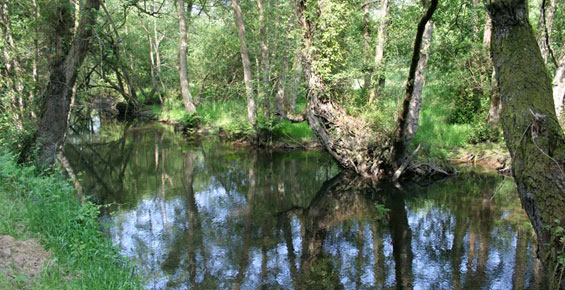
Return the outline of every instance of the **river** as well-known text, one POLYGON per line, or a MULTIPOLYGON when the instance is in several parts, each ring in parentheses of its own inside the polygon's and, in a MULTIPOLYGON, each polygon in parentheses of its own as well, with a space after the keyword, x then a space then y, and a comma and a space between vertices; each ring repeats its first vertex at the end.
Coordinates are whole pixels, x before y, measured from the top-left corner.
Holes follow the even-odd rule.
POLYGON ((327 153, 316 151, 277 151, 234 146, 212 137, 199 140, 190 140, 168 127, 155 123, 130 124, 95 121, 85 128, 70 131, 64 153, 80 177, 83 188, 98 204, 103 204, 101 221, 111 239, 124 255, 131 258, 148 289, 459 289, 521 289, 544 288, 539 261, 535 257, 535 241, 530 223, 521 207, 512 180, 498 175, 466 170, 459 175, 435 182, 405 183, 398 187, 386 184, 375 184, 343 174, 327 153))

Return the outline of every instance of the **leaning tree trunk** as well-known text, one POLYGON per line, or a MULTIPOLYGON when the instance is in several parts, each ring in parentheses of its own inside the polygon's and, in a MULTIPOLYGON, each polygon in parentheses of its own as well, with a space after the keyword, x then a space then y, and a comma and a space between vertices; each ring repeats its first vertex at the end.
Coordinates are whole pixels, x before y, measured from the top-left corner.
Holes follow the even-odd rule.
MULTIPOLYGON (((311 11, 306 11, 307 4, 305 0, 296 0, 297 19, 304 30, 304 45, 301 58, 304 76, 307 82, 308 90, 306 110, 302 117, 290 119, 297 122, 306 120, 319 141, 325 148, 343 168, 352 170, 361 175, 374 177, 380 175, 381 169, 386 162, 386 149, 389 140, 384 135, 376 137, 364 122, 348 115, 344 109, 332 101, 330 88, 315 69, 315 64, 319 57, 313 47, 313 41, 316 36, 314 32, 318 33, 324 29, 326 23, 316 23, 311 16, 305 16, 311 11), (373 141, 378 138, 378 143, 373 141)), ((326 9, 324 1, 317 1, 317 13, 332 13, 326 9)))
POLYGON ((178 12, 179 34, 179 72, 181 91, 182 96, 185 109, 188 114, 193 114, 196 110, 190 90, 189 85, 189 81, 187 61, 187 47, 188 49, 187 35, 184 0, 177 0, 178 7, 177 8, 178 12))
POLYGON ((256 120, 257 116, 253 88, 251 67, 245 33, 245 25, 244 27, 242 12, 238 0, 231 0, 232 6, 234 10, 236 25, 238 30, 238 34, 240 42, 240 47, 243 67, 244 73, 244 80, 246 91, 248 120, 250 124, 254 127, 256 126, 256 120))
MULTIPOLYGON (((512 169, 522 204, 530 218, 538 239, 538 254, 549 274, 558 273, 563 269, 563 265, 558 264, 558 254, 563 252, 563 244, 553 230, 559 227, 565 227, 565 175, 563 169, 565 162, 565 137, 556 117, 553 104, 551 83, 533 31, 528 20, 527 0, 495 0, 486 4, 493 21, 493 31, 492 46, 493 58, 497 73, 502 101, 502 124, 506 143, 512 158, 512 169)), ((561 281, 560 289, 565 289, 565 281, 561 281)))
MULTIPOLYGON (((419 113, 411 112, 411 107, 416 108, 410 105, 415 101, 416 77, 418 69, 420 63, 421 51, 427 24, 433 15, 437 7, 438 0, 432 0, 429 7, 426 12, 422 17, 418 25, 414 46, 413 54, 409 72, 408 80, 406 86, 406 90, 402 105, 401 110, 397 118, 397 127, 395 133, 393 147, 393 154, 392 158, 396 168, 400 169, 409 162, 408 157, 407 150, 411 140, 414 135, 418 120, 413 118, 418 117, 419 113), (416 124, 415 128, 412 124, 416 124)), ((396 170, 395 175, 395 180, 402 174, 402 170, 396 170)), ((431 39, 431 26, 428 32, 431 39)))
POLYGON ((409 143, 412 140, 416 133, 418 128, 419 114, 422 103, 422 93, 425 80, 426 68, 429 57, 429 51, 434 25, 431 20, 426 24, 422 42, 422 48, 420 52, 420 58, 418 62, 414 83, 414 91, 412 99, 409 106, 408 119, 406 125, 407 132, 406 137, 409 143))
MULTIPOLYGON (((88 0, 84 6, 81 13, 81 17, 77 31, 70 48, 66 54, 62 54, 54 60, 50 68, 49 82, 43 96, 44 100, 43 109, 37 134, 40 146, 39 161, 44 165, 49 166, 53 164, 58 151, 64 142, 68 118, 70 112, 73 88, 77 78, 78 72, 87 54, 89 42, 96 20, 97 12, 101 4, 100 0, 88 0)), ((67 30, 71 27, 59 27, 59 29, 67 30)))
POLYGON ((562 117, 563 103, 565 96, 565 44, 563 50, 562 48, 563 53, 560 59, 553 81, 553 96, 556 114, 559 120, 562 117))
MULTIPOLYGON (((316 63, 320 57, 313 48, 313 40, 317 37, 316 33, 321 33, 327 24, 313 21, 316 17, 310 11, 306 11, 307 4, 305 0, 296 0, 298 19, 304 30, 304 47, 302 51, 303 70, 308 86, 308 101, 303 118, 295 118, 290 121, 299 121, 305 119, 320 142, 324 147, 343 168, 355 171, 358 174, 369 177, 382 177, 398 167, 396 160, 391 159, 390 148, 390 138, 382 132, 374 132, 368 128, 364 122, 348 115, 344 109, 332 101, 330 88, 315 69, 316 63)), ((402 117, 403 124, 399 122, 401 137, 395 140, 402 140, 403 147, 393 146, 403 154, 406 149, 406 122, 408 118, 409 105, 413 95, 415 82, 416 69, 419 62, 423 36, 426 24, 433 14, 437 6, 437 0, 432 0, 430 7, 424 15, 418 26, 418 31, 414 47, 414 53, 412 61, 402 117)), ((318 6, 314 10, 319 16, 324 13, 331 13, 327 7, 325 1, 317 1, 318 6)))

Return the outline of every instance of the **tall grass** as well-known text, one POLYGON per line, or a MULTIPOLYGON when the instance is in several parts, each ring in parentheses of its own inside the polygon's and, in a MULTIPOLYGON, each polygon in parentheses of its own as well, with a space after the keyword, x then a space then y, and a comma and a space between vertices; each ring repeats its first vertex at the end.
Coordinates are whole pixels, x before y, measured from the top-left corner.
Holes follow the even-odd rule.
POLYGON ((446 93, 444 86, 439 82, 430 81, 426 86, 423 97, 422 108, 420 113, 419 126, 416 136, 414 137, 413 144, 426 144, 430 149, 432 155, 439 154, 448 156, 448 152, 458 147, 465 147, 469 142, 469 138, 473 132, 473 126, 470 124, 450 124, 447 119, 450 113, 450 109, 451 104, 441 100, 449 99, 444 96, 440 98, 439 95, 446 93))
POLYGON ((46 250, 54 254, 54 262, 44 270, 39 277, 33 279, 19 274, 17 279, 12 279, 0 271, 0 289, 137 289, 141 288, 140 280, 135 276, 133 266, 120 256, 103 233, 97 219, 100 207, 88 201, 82 205, 74 195, 74 188, 66 181, 56 174, 38 174, 34 167, 23 167, 16 164, 12 155, 0 150, 0 234, 11 235, 20 240, 33 238, 39 241, 46 250))

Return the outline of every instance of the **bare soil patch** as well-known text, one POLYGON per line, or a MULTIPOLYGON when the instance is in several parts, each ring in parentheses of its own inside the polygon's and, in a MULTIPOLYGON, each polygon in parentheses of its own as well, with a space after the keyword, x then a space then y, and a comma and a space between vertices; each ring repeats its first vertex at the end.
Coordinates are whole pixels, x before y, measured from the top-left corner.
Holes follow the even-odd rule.
POLYGON ((25 241, 19 241, 8 235, 0 235, 0 270, 12 278, 16 275, 23 274, 33 277, 39 275, 46 261, 49 260, 52 255, 51 253, 44 250, 42 246, 32 239, 25 241))

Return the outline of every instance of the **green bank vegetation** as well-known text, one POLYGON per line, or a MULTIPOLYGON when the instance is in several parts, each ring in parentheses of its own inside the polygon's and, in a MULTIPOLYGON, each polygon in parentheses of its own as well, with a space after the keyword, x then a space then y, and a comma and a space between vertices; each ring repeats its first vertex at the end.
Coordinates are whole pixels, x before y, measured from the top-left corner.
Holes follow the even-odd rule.
POLYGON ((0 234, 12 236, 19 240, 34 239, 52 254, 41 274, 37 277, 28 276, 17 268, 8 276, 6 269, 0 270, 0 288, 5 289, 140 289, 141 285, 139 278, 135 275, 133 266, 125 259, 121 257, 102 231, 97 219, 101 207, 90 202, 81 203, 75 196, 75 190, 70 183, 62 179, 60 173, 38 173, 37 169, 31 166, 23 166, 16 164, 14 155, 2 150, 0 154, 0 234))

